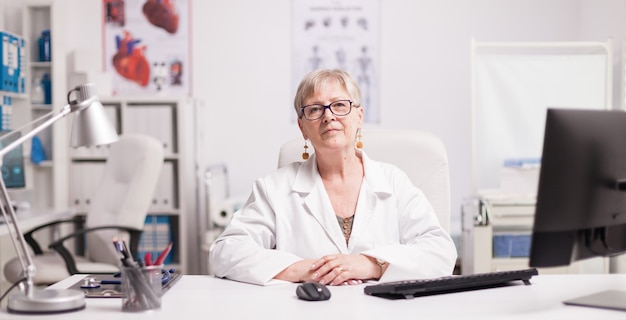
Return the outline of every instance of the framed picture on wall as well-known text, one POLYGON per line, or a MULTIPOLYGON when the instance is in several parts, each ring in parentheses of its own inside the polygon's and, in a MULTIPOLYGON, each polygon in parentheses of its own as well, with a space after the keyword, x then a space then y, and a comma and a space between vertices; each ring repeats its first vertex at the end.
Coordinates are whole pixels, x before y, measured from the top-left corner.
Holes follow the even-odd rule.
POLYGON ((190 0, 103 0, 103 44, 104 70, 113 73, 112 94, 145 94, 162 93, 167 95, 186 96, 191 94, 190 59, 190 0))

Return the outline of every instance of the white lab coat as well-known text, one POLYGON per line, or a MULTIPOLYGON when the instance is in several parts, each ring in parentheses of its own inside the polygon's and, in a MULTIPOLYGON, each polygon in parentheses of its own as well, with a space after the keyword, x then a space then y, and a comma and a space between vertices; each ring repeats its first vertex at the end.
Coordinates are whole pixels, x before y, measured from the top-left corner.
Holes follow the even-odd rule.
POLYGON ((457 255, 454 243, 448 233, 441 228, 433 208, 420 190, 413 186, 406 174, 393 165, 372 160, 362 153, 365 174, 358 201, 351 236, 347 245, 318 171, 314 155, 303 163, 292 163, 256 181, 249 199, 243 207, 235 213, 231 222, 210 248, 209 261, 212 270, 216 276, 251 283, 265 285, 271 282, 272 278, 291 264, 302 259, 316 259, 329 254, 363 254, 388 261, 389 266, 380 281, 392 281, 442 276, 452 274, 457 255))

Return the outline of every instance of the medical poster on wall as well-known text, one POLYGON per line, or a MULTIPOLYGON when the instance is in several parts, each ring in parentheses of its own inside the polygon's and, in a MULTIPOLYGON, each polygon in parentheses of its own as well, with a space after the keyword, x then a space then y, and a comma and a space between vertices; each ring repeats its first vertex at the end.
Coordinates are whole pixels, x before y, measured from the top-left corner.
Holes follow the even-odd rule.
POLYGON ((113 74, 112 84, 113 94, 145 95, 157 93, 166 95, 185 96, 191 94, 190 77, 190 29, 189 0, 103 0, 103 46, 104 70, 113 74))
POLYGON ((365 122, 378 123, 380 117, 378 96, 379 90, 379 0, 293 0, 293 76, 293 90, 294 94, 301 79, 309 72, 317 69, 340 68, 350 73, 358 83, 362 92, 362 105, 365 110, 365 122))

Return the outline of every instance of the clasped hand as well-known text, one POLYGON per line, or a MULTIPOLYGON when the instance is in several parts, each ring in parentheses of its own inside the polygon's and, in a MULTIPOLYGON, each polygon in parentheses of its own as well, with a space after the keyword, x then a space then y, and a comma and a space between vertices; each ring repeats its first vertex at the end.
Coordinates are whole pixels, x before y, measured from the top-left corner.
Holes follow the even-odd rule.
POLYGON ((348 285, 361 284, 365 280, 374 278, 378 276, 377 272, 378 268, 371 258, 360 254, 334 254, 324 256, 316 260, 312 259, 301 260, 291 265, 276 276, 275 278, 294 282, 304 282, 309 281, 316 282, 327 285, 348 285))

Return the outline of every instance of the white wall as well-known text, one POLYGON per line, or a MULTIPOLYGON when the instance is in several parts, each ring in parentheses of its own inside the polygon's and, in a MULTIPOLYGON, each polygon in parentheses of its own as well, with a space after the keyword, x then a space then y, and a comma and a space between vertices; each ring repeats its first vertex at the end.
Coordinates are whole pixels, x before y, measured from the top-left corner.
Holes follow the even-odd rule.
MULTIPOLYGON (((454 228, 460 230, 460 201, 470 194, 470 140, 469 39, 473 36, 482 41, 549 41, 604 40, 612 35, 617 41, 617 54, 623 41, 626 1, 582 1, 560 0, 547 1, 485 0, 464 1, 444 0, 421 1, 383 0, 381 4, 381 127, 413 128, 433 131, 441 137, 447 145, 451 163, 454 228)), ((290 78, 290 0, 273 1, 271 6, 254 1, 194 2, 195 15, 208 22, 202 25, 202 34, 196 32, 194 38, 194 63, 197 67, 194 77, 195 96, 203 96, 208 103, 207 123, 215 127, 214 134, 207 137, 207 160, 215 162, 225 162, 229 164, 234 192, 247 192, 252 179, 274 168, 278 145, 292 135, 297 135, 297 129, 286 121, 283 113, 291 113, 290 78), (235 137, 230 141, 224 139, 223 130, 229 130, 235 137), (231 104, 232 98, 239 100, 232 108, 220 107, 231 104)), ((194 31, 201 27, 194 23, 194 31)))
MULTIPOLYGON (((470 144, 470 70, 469 45, 471 36, 480 41, 566 41, 587 40, 602 41, 612 36, 615 41, 615 105, 619 104, 622 48, 624 41, 626 0, 474 0, 468 1, 446 0, 381 0, 381 54, 380 69, 381 127, 410 128, 432 131, 442 138, 447 147, 450 161, 452 187, 453 233, 460 234, 460 207, 462 199, 470 195, 470 144)), ((297 127, 289 120, 293 117, 291 90, 291 0, 192 0, 193 66, 193 95, 203 101, 205 105, 200 116, 202 146, 201 159, 204 164, 227 163, 230 174, 232 194, 248 193, 253 180, 275 169, 280 143, 300 135, 297 127)), ((70 2, 72 10, 67 14, 70 27, 68 52, 76 48, 101 48, 101 0, 55 0, 70 2)), ((191 256, 198 249, 191 246, 191 256)))

